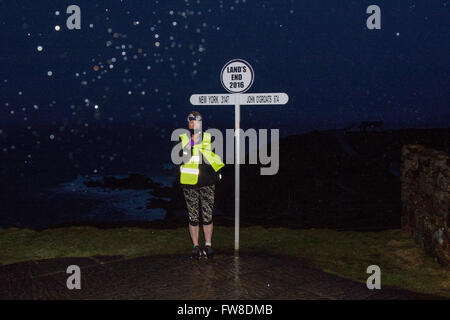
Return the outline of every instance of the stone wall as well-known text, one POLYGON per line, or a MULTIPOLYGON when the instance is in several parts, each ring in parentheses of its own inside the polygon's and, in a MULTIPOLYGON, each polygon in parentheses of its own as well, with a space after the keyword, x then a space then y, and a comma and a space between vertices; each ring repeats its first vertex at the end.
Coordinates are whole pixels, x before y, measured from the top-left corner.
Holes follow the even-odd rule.
POLYGON ((450 219, 449 211, 450 203, 450 161, 449 157, 446 153, 432 149, 428 149, 420 145, 404 145, 402 149, 401 185, 402 213, 402 224, 403 228, 410 231, 418 244, 420 244, 425 251, 431 255, 442 264, 446 265, 450 265, 450 235, 449 231, 450 219))

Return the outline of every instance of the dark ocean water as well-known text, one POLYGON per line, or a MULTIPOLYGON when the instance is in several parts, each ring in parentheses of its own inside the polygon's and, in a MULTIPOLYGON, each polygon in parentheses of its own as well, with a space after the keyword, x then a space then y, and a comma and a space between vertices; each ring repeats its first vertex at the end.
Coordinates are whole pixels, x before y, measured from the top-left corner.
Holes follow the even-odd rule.
MULTIPOLYGON (((13 227, 37 229, 41 229, 74 223, 83 223, 122 222, 151 221, 165 218, 166 212, 163 208, 146 209, 149 199, 153 198, 152 190, 110 189, 95 187, 86 187, 82 181, 102 179, 101 175, 86 175, 51 185, 36 186, 28 190, 24 189, 7 192, 3 192, 1 197, 2 209, 0 220, 0 227, 13 227)), ((160 183, 164 186, 171 186, 174 177, 155 172, 147 175, 155 182, 160 183)), ((115 178, 125 178, 129 174, 115 174, 115 178)), ((164 200, 170 199, 160 198, 164 200)))

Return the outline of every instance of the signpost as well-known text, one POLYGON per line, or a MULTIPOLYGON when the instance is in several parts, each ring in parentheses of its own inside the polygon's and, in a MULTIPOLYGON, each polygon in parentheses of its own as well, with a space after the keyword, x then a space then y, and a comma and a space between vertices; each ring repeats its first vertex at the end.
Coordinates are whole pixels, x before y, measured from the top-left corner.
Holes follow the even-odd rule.
POLYGON ((240 125, 240 105, 283 105, 288 103, 289 98, 286 93, 262 93, 244 94, 252 85, 254 81, 254 71, 250 64, 244 60, 240 59, 235 59, 230 61, 222 68, 221 75, 221 82, 223 86, 230 94, 195 94, 190 97, 190 101, 192 105, 235 105, 235 244, 234 248, 235 256, 239 256, 239 249, 240 195, 240 125))

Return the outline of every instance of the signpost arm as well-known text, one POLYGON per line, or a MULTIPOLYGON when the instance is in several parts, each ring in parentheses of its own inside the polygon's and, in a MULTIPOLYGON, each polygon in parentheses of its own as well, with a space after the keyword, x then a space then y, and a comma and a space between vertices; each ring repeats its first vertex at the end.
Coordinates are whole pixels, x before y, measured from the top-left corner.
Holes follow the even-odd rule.
POLYGON ((239 255, 239 229, 240 225, 239 221, 240 217, 239 207, 240 203, 240 188, 239 190, 240 184, 240 94, 234 94, 235 102, 235 256, 238 257, 239 255))

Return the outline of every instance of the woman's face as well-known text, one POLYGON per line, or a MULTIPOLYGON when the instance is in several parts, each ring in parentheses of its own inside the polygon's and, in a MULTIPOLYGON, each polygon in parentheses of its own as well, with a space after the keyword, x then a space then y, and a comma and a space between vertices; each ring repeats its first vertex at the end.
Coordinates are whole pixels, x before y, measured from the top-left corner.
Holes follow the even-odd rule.
POLYGON ((193 130, 200 129, 201 129, 201 121, 191 120, 193 121, 189 121, 189 129, 195 129, 193 130))
MULTIPOLYGON (((200 130, 202 125, 202 121, 194 120, 190 120, 188 123, 189 129, 200 130)), ((192 116, 191 114, 190 116, 192 116)))

